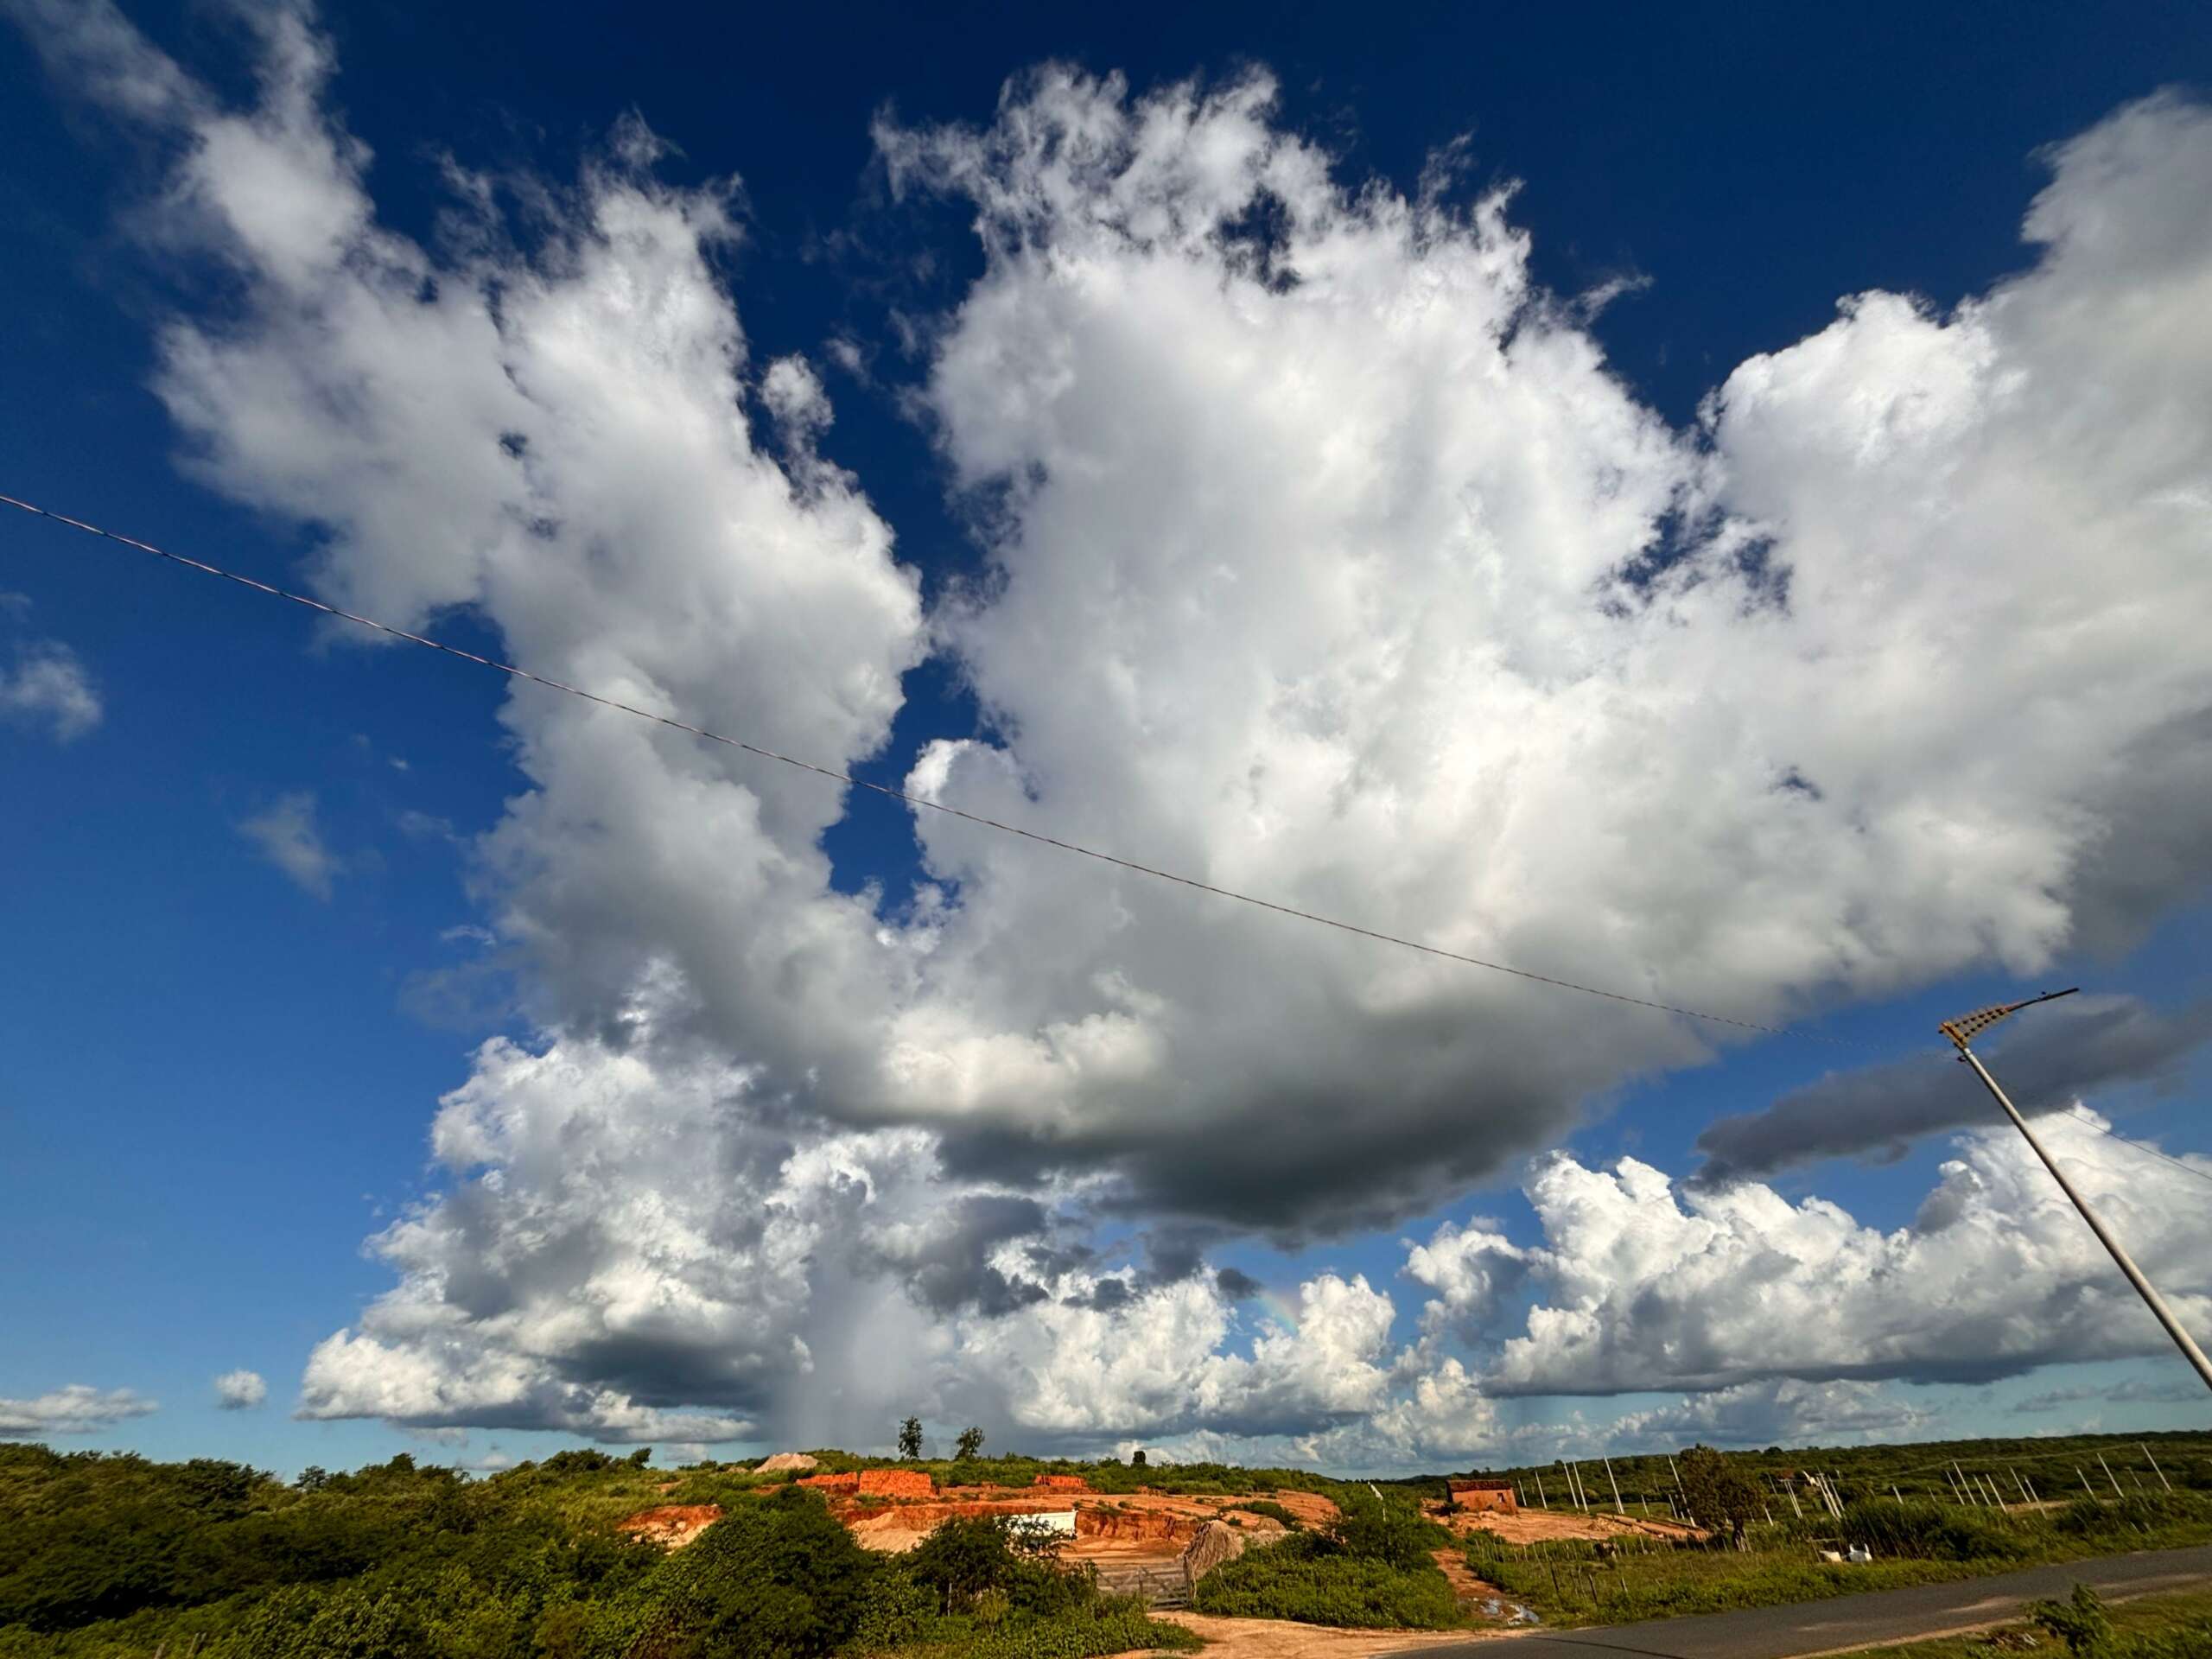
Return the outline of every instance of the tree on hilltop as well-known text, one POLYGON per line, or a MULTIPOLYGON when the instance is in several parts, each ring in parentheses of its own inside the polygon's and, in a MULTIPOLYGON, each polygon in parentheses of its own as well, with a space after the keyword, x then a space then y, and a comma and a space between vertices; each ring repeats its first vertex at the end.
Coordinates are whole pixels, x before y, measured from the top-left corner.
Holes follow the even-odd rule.
POLYGON ((923 1446, 923 1432, 921 1421, 918 1416, 910 1415, 903 1421, 899 1431, 898 1444, 899 1454, 903 1459, 912 1459, 919 1458, 923 1446))
POLYGON ((978 1427, 972 1426, 960 1433, 956 1444, 956 1460, 963 1462, 972 1460, 981 1456, 985 1442, 984 1432, 978 1427))

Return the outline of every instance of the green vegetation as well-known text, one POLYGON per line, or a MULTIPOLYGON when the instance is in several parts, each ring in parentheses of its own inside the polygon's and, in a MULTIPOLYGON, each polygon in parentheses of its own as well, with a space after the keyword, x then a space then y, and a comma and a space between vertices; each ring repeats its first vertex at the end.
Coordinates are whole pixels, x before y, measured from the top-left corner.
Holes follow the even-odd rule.
POLYGON ((2212 1653, 2212 1592, 2197 1592, 2153 1597, 2106 1605, 2086 1586, 2078 1586, 2067 1602, 2037 1604, 2027 1621, 2007 1625, 1999 1630, 1866 1650, 1869 1659, 1988 1659, 1991 1655, 2029 1647, 2049 1652, 2060 1646, 2084 1659, 2204 1659, 2212 1653))
POLYGON ((1824 1515, 1746 1527, 1739 1549, 1724 1537, 1716 1547, 1634 1538, 1604 1546, 1586 1541, 1555 1541, 1519 1548, 1478 1532, 1465 1544, 1471 1570, 1555 1623, 1569 1624, 1654 1618, 1808 1601, 1842 1594, 1970 1577, 2127 1549, 2175 1547, 2212 1541, 2212 1495, 2180 1491, 2099 1504, 2084 1498, 2059 1510, 2013 1512, 1869 1497, 1847 1503, 1840 1518, 1824 1515), (1820 1552, 1856 1546, 1872 1553, 1869 1563, 1827 1563, 1820 1552))
POLYGON ((347 1475, 310 1470, 292 1485, 238 1465, 202 1460, 181 1464, 0 1444, 0 1659, 142 1659, 158 1647, 205 1659, 780 1659, 835 1655, 1085 1656, 1195 1644, 1186 1631, 1150 1621, 1135 1600, 1102 1596, 1090 1575, 1062 1570, 1015 1527, 965 1521, 941 1529, 906 1557, 876 1556, 859 1548, 817 1495, 776 1478, 701 1465, 671 1479, 632 1458, 573 1451, 480 1481, 401 1458, 347 1475), (658 1504, 721 1503, 725 1516, 681 1551, 625 1538, 614 1523, 658 1504))
MULTIPOLYGON (((1800 1477, 1808 1471, 1831 1478, 1846 1499, 1857 1497, 1922 1498, 1952 1505, 1959 1502, 1954 1471, 1988 1480, 2007 1504, 2033 1496, 2044 1503, 2061 1503, 2093 1494, 2100 1499, 2162 1493, 2164 1485, 2212 1493, 2212 1434, 2199 1431, 2084 1435, 1728 1452, 1724 1464, 1749 1481, 1759 1497, 1758 1519, 1796 1517, 1789 1496, 1793 1490, 1808 1516, 1817 1506, 1800 1477)), ((1611 1510, 1611 1485, 1617 1483, 1630 1513, 1667 1516, 1683 1457, 1662 1454, 1611 1456, 1611 1478, 1595 1459, 1580 1465, 1592 1507, 1611 1510)), ((1565 1472, 1555 1462, 1484 1471, 1517 1485, 1524 1506, 1573 1507, 1565 1472)), ((1444 1479, 1439 1476, 1402 1484, 1439 1499, 1445 1496, 1444 1479)))
POLYGON ((1304 1532, 1219 1566, 1198 1582, 1194 1600, 1200 1611, 1225 1615, 1281 1618, 1327 1625, 1443 1630, 1463 1623, 1452 1588, 1433 1559, 1433 1550, 1451 1544, 1450 1535, 1421 1516, 1413 1498, 1399 1493, 1380 1501, 1358 1488, 1347 1487, 1336 1495, 1344 1514, 1322 1532, 1304 1532))
MULTIPOLYGON (((673 1473, 650 1468, 650 1454, 574 1450, 481 1480, 401 1458, 349 1473, 310 1469, 289 1484, 245 1466, 208 1459, 175 1464, 0 1443, 0 1659, 144 1659, 158 1649, 210 1659, 690 1659, 702 1656, 923 1659, 1107 1655, 1140 1646, 1188 1646, 1186 1634, 1048 1560, 1016 1527, 963 1522, 903 1558, 861 1552, 796 1476, 701 1462, 673 1473), (719 1504, 726 1518, 674 1553, 617 1531, 626 1516, 663 1505, 719 1504)), ((1475 1573, 1564 1624, 1768 1605, 2212 1538, 2212 1436, 2147 1437, 2157 1469, 2133 1439, 1677 1458, 1694 1502, 1743 1522, 1743 1548, 1558 1543, 1518 1549, 1483 1534, 1465 1546, 1475 1573), (2038 1484, 2044 1504, 2010 1511, 1957 1503, 1954 1456, 1967 1473, 2038 1484), (1840 1516, 1777 1473, 1820 1469, 1847 1498, 1840 1516), (1871 1564, 1828 1564, 1820 1553, 1858 1543, 1874 1552, 1871 1564), (2096 1477, 2094 1497, 2051 1478, 2078 1468, 2096 1477)), ((1326 1493, 1344 1510, 1340 1520, 1218 1567, 1197 1589, 1201 1610, 1323 1623, 1442 1628, 1463 1622, 1431 1553, 1452 1542, 1418 1509, 1441 1480, 1347 1485, 1305 1471, 981 1455, 909 1462, 946 1482, 1029 1486, 1040 1473, 1076 1474, 1105 1495, 1152 1490, 1230 1498, 1234 1509, 1295 1525, 1288 1510, 1257 1495, 1278 1487, 1326 1493)), ((1613 1461, 1632 1506, 1638 1477, 1669 1470, 1665 1458, 1613 1461)), ((823 1471, 842 1473, 873 1461, 835 1450, 815 1451, 823 1471)))
POLYGON ((1231 1510, 1274 1520, 1293 1533, 1303 1530, 1303 1524, 1294 1513, 1280 1503, 1268 1499, 1243 1499, 1235 1503, 1231 1510))
POLYGON ((899 1456, 903 1459, 914 1459, 920 1456, 923 1446, 923 1427, 918 1416, 909 1415, 901 1424, 898 1436, 899 1456))

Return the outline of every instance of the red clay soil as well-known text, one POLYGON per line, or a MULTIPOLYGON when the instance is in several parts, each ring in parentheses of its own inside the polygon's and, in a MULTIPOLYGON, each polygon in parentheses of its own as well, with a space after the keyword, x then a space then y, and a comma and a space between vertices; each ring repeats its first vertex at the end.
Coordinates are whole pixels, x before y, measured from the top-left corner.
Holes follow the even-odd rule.
MULTIPOLYGON (((1075 1511, 1076 1537, 1064 1548, 1066 1558, 1080 1560, 1172 1557, 1185 1548, 1206 1522, 1237 1509, 1236 1497, 1177 1496, 1143 1490, 1135 1494, 1109 1497, 1061 1488, 969 1486, 945 1487, 927 1502, 867 1500, 862 1489, 841 1484, 854 1478, 830 1478, 801 1484, 827 1486, 834 1513, 867 1548, 896 1551, 910 1548, 935 1527, 951 1518, 1075 1511)), ((1335 1504, 1319 1494, 1293 1491, 1268 1494, 1308 1526, 1322 1526, 1337 1515, 1335 1504)), ((1236 1522, 1255 1536, 1274 1531, 1272 1521, 1244 1514, 1236 1522)))
POLYGON ((1039 1488, 1058 1491, 1088 1492, 1091 1490, 1086 1479, 1080 1476, 1041 1474, 1035 1478, 1034 1485, 1039 1488))
POLYGON ((1065 1498, 1027 1497, 938 1503, 840 1506, 836 1512, 859 1543, 869 1549, 896 1552, 912 1548, 933 1529, 953 1518, 1065 1512, 1070 1506, 1065 1498))
POLYGON ((1099 1507, 1081 1507, 1077 1511, 1077 1538, 1129 1541, 1155 1541, 1181 1546, 1195 1536, 1203 1521, 1199 1517, 1161 1510, 1122 1510, 1099 1507))
POLYGON ((796 1483, 800 1486, 832 1494, 855 1494, 859 1491, 861 1477, 857 1471, 803 1477, 796 1483))
POLYGON ((618 1524, 618 1531, 653 1541, 671 1548, 681 1548, 696 1538, 722 1515, 721 1507, 712 1503, 699 1505, 666 1505, 636 1513, 618 1524))
POLYGON ((936 1489, 933 1478, 926 1471, 909 1470, 878 1468, 862 1471, 858 1478, 857 1494, 861 1497, 927 1499, 934 1496, 936 1489))

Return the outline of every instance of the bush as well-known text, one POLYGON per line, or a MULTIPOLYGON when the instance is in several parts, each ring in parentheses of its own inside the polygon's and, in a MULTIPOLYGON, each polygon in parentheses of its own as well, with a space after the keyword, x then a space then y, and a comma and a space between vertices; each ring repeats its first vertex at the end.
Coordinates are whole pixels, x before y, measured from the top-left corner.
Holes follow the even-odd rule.
POLYGON ((1026 1516, 955 1517, 938 1526, 896 1569, 926 1588, 944 1611, 982 1613, 985 1598, 1001 1598, 1007 1606, 1033 1617, 1048 1618, 1077 1608, 1096 1598, 1092 1577, 1063 1569, 1051 1557, 1058 1541, 1023 1525, 1026 1516))
POLYGON ((616 1612, 617 1630, 650 1634, 622 1650, 652 1654, 654 1659, 789 1659, 830 1653, 852 1636, 861 1618, 867 1586, 877 1566, 813 1492, 786 1485, 767 1498, 746 1503, 711 1526, 687 1548, 667 1555, 639 1587, 637 1605, 616 1612))
POLYGON ((1839 1524, 1847 1542, 1861 1546, 1879 1555, 1961 1561, 1980 1559, 2012 1560, 2027 1553, 2021 1532, 2000 1527, 1973 1512, 1931 1503, 1867 1499, 1847 1504, 1839 1524))
POLYGON ((2075 1659, 2094 1659, 2111 1649, 2114 1631, 2100 1597, 2088 1585, 2076 1582, 2069 1601, 2039 1600, 2027 1609, 2030 1620, 2048 1634, 2060 1637, 2075 1659))
POLYGON ((1172 1649, 1191 1651, 1204 1646, 1202 1639, 1180 1625, 1149 1618, 1138 1598, 1099 1598, 1083 1606, 1046 1619, 1020 1623, 961 1648, 962 1659, 1084 1659, 1136 1650, 1172 1649))
POLYGON ((1424 1553, 1418 1568, 1403 1568, 1378 1559, 1352 1555, 1308 1533, 1224 1563, 1198 1580, 1193 1604, 1204 1612, 1231 1616, 1286 1618, 1315 1624, 1382 1628, 1445 1629, 1459 1623, 1457 1604, 1448 1582, 1424 1553))
POLYGON ((877 1572, 862 1593, 853 1645, 864 1653, 920 1642, 932 1630, 938 1607, 938 1597, 906 1571, 887 1570, 877 1572))
POLYGON ((1379 1562, 1403 1572, 1433 1567, 1432 1551, 1453 1541, 1451 1535, 1421 1514, 1412 1499, 1394 1495, 1391 1500, 1379 1500, 1372 1494, 1348 1488, 1339 1497, 1340 1515, 1328 1525, 1324 1535, 1333 1548, 1356 1559, 1379 1562))

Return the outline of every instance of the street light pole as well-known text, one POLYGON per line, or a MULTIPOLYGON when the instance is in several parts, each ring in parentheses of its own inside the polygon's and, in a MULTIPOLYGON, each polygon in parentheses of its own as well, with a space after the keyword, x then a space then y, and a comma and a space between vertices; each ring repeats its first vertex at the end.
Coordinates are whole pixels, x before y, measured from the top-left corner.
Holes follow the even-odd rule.
POLYGON ((1968 1044, 1969 1039, 2020 1009, 2075 993, 2070 989, 1982 1009, 1938 1027, 1957 1047, 1962 1062, 1969 1065, 1989 1090, 2206 1385, 2212 1389, 2212 1363, 2099 1216, 2063 1172, 1968 1044))

